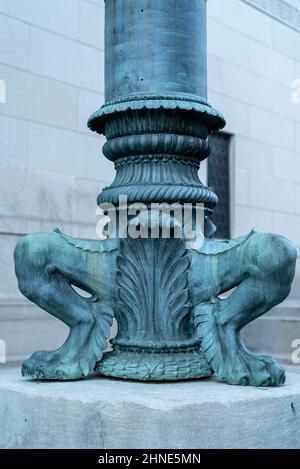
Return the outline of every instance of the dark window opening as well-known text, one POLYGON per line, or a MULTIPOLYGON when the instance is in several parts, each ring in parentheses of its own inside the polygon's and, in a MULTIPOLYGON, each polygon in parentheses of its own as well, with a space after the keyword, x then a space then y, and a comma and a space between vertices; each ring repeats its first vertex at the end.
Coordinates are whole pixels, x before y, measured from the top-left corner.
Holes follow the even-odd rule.
POLYGON ((230 239, 230 165, 229 161, 230 135, 223 133, 217 133, 209 137, 209 141, 211 148, 211 153, 208 158, 208 166, 207 170, 208 186, 212 188, 217 194, 219 201, 218 205, 215 208, 211 219, 217 228, 215 236, 221 239, 230 239))

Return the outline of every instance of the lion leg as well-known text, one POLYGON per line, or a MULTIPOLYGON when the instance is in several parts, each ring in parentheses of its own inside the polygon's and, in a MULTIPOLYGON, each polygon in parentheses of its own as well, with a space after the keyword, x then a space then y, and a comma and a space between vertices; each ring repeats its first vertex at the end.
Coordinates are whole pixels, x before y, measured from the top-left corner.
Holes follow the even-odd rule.
POLYGON ((27 360, 23 363, 22 374, 39 379, 76 379, 86 376, 92 372, 97 361, 101 359, 103 351, 106 347, 113 316, 113 311, 109 303, 101 298, 101 291, 96 289, 97 279, 90 273, 101 267, 100 253, 83 251, 70 244, 59 234, 54 232, 50 234, 45 233, 26 236, 17 245, 15 251, 15 268, 20 290, 26 297, 55 317, 61 320, 70 327, 70 332, 65 344, 54 352, 36 352, 27 360), (92 295, 88 298, 84 298, 72 288, 72 284, 84 289, 92 295))
POLYGON ((292 244, 283 237, 269 234, 253 233, 238 249, 217 255, 217 277, 223 279, 220 283, 222 287, 215 287, 216 295, 194 307, 194 317, 198 332, 202 339, 202 346, 206 357, 218 378, 232 384, 252 385, 256 386, 279 385, 285 381, 285 374, 283 368, 278 365, 273 358, 266 356, 256 356, 248 351, 241 342, 239 331, 247 324, 257 318, 282 301, 288 296, 295 271, 296 251, 292 244), (226 299, 220 299, 217 295, 235 287, 235 289, 226 299))

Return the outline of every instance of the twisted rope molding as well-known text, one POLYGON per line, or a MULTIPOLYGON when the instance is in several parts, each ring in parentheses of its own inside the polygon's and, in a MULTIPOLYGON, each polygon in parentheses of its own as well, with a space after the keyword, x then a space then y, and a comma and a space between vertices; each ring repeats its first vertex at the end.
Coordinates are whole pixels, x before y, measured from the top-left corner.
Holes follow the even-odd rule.
POLYGON ((104 203, 118 204, 120 195, 127 196, 129 203, 138 202, 144 203, 159 202, 170 202, 168 203, 178 202, 203 203, 209 207, 214 207, 218 202, 218 198, 212 189, 204 186, 194 185, 187 186, 185 185, 169 185, 156 183, 149 185, 142 184, 111 186, 103 189, 102 193, 99 194, 97 200, 98 205, 104 203))

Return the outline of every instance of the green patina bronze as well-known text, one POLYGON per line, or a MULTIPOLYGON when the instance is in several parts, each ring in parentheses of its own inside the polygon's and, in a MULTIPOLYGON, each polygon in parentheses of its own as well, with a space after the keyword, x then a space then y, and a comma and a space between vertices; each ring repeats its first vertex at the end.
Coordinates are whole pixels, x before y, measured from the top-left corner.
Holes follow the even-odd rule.
POLYGON ((38 352, 23 363, 22 374, 38 379, 77 379, 95 372, 101 375, 142 380, 173 380, 199 378, 215 374, 217 378, 232 384, 262 386, 282 384, 285 378, 284 370, 270 357, 253 355, 242 344, 239 333, 243 327, 283 300, 289 293, 295 270, 296 250, 290 242, 281 236, 252 232, 242 238, 221 242, 213 240, 214 229, 209 217, 218 199, 212 189, 201 183, 198 174, 200 164, 209 154, 208 135, 225 126, 225 120, 207 101, 206 56, 206 0, 106 0, 105 59, 106 103, 92 115, 88 123, 90 129, 106 136, 107 141, 103 149, 104 155, 115 163, 116 178, 98 197, 98 203, 114 204, 120 210, 118 197, 126 195, 128 204, 139 202, 149 207, 152 202, 204 204, 206 238, 201 246, 187 249, 185 239, 176 237, 151 239, 114 238, 92 241, 75 239, 58 231, 25 236, 18 244, 15 251, 15 265, 20 289, 25 296, 70 327, 69 337, 61 348, 53 352, 38 352), (118 326, 117 337, 112 341, 113 351, 105 352, 114 317, 118 326), (73 289, 72 284, 90 293, 90 298, 84 298, 73 289), (219 296, 233 289, 233 293, 223 299, 219 296))

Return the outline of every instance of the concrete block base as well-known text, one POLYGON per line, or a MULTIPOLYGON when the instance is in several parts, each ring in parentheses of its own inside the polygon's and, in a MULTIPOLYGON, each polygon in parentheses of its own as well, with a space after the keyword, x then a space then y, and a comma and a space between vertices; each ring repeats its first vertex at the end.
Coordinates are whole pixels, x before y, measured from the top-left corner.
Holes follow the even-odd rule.
POLYGON ((125 381, 97 377, 75 382, 37 382, 22 378, 18 369, 3 368, 0 373, 0 448, 147 448, 300 448, 300 375, 291 373, 287 377, 287 384, 278 388, 260 388, 232 386, 216 382, 212 378, 194 381, 170 383, 148 383, 125 381))

